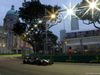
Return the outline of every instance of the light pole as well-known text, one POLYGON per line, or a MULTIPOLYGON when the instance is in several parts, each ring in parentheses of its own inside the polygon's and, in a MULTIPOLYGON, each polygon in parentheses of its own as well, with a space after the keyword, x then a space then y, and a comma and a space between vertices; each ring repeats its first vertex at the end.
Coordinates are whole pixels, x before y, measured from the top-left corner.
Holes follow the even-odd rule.
POLYGON ((86 5, 84 6, 83 6, 84 4, 82 6, 80 4, 79 7, 78 7, 80 11, 77 14, 79 14, 81 16, 81 18, 83 21, 83 23, 88 25, 93 24, 95 28, 97 28, 100 29, 100 27, 97 24, 95 24, 97 22, 99 23, 99 20, 100 18, 99 18, 99 13, 100 13, 100 4, 99 3, 100 3, 100 1, 99 0, 86 0, 86 5), (90 17, 90 16, 92 16, 90 17), (81 6, 81 7, 80 7, 81 6), (82 11, 82 12, 81 11, 82 11), (81 16, 82 15, 82 16, 81 16), (86 20, 86 21, 85 20, 86 20), (87 20, 88 20, 88 21, 87 20))
POLYGON ((46 45, 45 43, 46 47, 45 49, 47 50, 45 51, 48 52, 47 45, 47 22, 45 23, 46 35, 46 45))
MULTIPOLYGON (((100 9, 96 6, 100 5, 100 4, 97 3, 99 3, 98 0, 94 0, 90 1, 91 0, 86 0, 86 1, 89 5, 81 7, 82 8, 86 7, 89 8, 85 11, 87 12, 83 12, 85 13, 81 16, 83 17, 88 13, 92 14, 91 15, 90 19, 91 17, 91 23, 93 23, 96 28, 100 28, 95 25, 95 16, 96 18, 95 13, 98 12, 94 10, 99 10, 100 12, 100 9), (89 12, 91 9, 91 13, 89 12)), ((81 32, 80 36, 81 34, 80 43, 81 48, 83 55, 84 53, 83 40, 83 34, 81 32)), ((89 21, 89 23, 90 23, 90 22, 89 21)), ((87 24, 87 23, 86 22, 86 24, 87 24)))
POLYGON ((45 48, 48 53, 48 42, 47 44, 48 40, 47 37, 48 39, 47 34, 47 29, 48 29, 55 25, 56 24, 49 25, 51 24, 47 24, 47 22, 50 23, 50 22, 54 22, 55 24, 55 22, 58 18, 57 19, 58 14, 57 16, 58 10, 55 12, 54 13, 54 8, 52 9, 53 11, 51 11, 51 12, 47 10, 45 9, 45 17, 47 17, 45 21, 46 21, 45 24, 46 36, 46 45, 45 43, 46 47, 47 48, 45 48), (48 13, 48 15, 46 14, 48 13), (47 13, 46 12, 47 11, 47 13))
MULTIPOLYGON (((48 45, 47 34, 47 22, 45 23, 46 35, 46 45, 45 43, 46 47, 46 51, 48 54, 48 45)), ((55 19, 56 18, 56 14, 51 14, 50 17, 51 19, 55 19)))
POLYGON ((80 45, 82 52, 83 56, 84 55, 84 51, 83 42, 83 33, 80 33, 81 36, 80 41, 80 45))
MULTIPOLYGON (((47 20, 45 18, 46 23, 45 21, 45 31, 46 41, 44 42, 45 48, 43 49, 45 49, 44 53, 46 53, 48 51, 47 48, 47 20)), ((45 17, 47 15, 46 11, 46 7, 45 10, 45 17)))
MULTIPOLYGON (((66 15, 64 17, 62 14, 63 18, 64 28, 65 31, 65 24, 64 19, 68 16, 70 16, 70 23, 71 21, 72 15, 78 18, 76 14, 74 13, 77 11, 79 11, 75 9, 76 5, 75 5, 72 7, 70 2, 70 7, 69 8, 64 5, 63 5, 65 9, 63 10, 58 11, 61 13, 66 13, 66 15)), ((64 34, 64 41, 63 40, 64 48, 65 52, 66 50, 66 46, 65 41, 66 43, 66 38, 64 34)), ((63 33, 65 34, 67 33, 63 33)))
MULTIPOLYGON (((66 36, 65 38, 66 34, 65 36, 66 32, 65 25, 65 20, 63 18, 63 22, 64 30, 64 39, 63 37, 64 41, 64 46, 65 46, 64 50, 66 53, 66 45, 65 40, 66 42, 66 36)), ((64 18, 63 14, 61 12, 62 17, 64 18)))

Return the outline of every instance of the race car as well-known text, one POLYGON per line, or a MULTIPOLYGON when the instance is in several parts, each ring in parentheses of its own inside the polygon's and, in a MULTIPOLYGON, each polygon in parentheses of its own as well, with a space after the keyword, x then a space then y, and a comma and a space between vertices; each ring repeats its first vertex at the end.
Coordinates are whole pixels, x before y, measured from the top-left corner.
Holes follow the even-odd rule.
POLYGON ((37 65, 49 65, 53 64, 53 61, 51 61, 48 59, 49 60, 44 59, 40 59, 42 60, 39 60, 37 65))
POLYGON ((34 57, 27 57, 23 60, 23 64, 31 64, 44 65, 48 65, 53 64, 53 61, 49 60, 51 59, 45 60, 47 59, 41 59, 34 57))

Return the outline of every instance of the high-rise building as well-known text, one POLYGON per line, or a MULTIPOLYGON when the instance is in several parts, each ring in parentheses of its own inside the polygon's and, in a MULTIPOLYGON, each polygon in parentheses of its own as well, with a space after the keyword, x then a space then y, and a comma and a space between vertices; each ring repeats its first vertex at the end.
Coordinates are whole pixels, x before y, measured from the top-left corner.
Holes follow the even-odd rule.
POLYGON ((65 39, 64 38, 66 31, 65 30, 61 30, 60 33, 60 40, 61 42, 65 39))
POLYGON ((79 30, 79 24, 78 19, 74 16, 72 16, 71 21, 71 30, 79 30))

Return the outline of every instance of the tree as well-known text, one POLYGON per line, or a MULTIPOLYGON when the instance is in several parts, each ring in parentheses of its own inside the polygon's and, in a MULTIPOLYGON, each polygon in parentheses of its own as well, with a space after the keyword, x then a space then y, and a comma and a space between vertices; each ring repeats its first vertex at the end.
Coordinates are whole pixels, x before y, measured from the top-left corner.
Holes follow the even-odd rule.
POLYGON ((15 24, 14 23, 13 32, 14 30, 15 34, 19 34, 20 35, 25 32, 26 28, 26 24, 25 23, 21 23, 19 22, 15 24))
MULTIPOLYGON (((37 50, 37 51, 41 49, 39 48, 43 49, 43 44, 41 43, 44 43, 46 37, 45 36, 45 32, 46 32, 45 28, 46 20, 50 19, 49 18, 45 19, 47 18, 44 18, 42 23, 38 23, 38 21, 42 19, 45 15, 45 9, 48 9, 50 12, 52 8, 56 9, 53 11, 56 11, 61 8, 57 6, 57 5, 53 7, 54 6, 41 4, 39 0, 35 1, 32 1, 24 2, 22 7, 19 8, 19 17, 21 18, 22 22, 22 23, 20 22, 16 24, 15 24, 13 29, 16 34, 20 35, 21 38, 25 41, 29 43, 30 43, 34 50, 35 46, 37 50), (18 27, 20 27, 20 31, 18 31, 18 27)), ((55 44, 56 44, 57 36, 55 35, 48 29, 48 39, 52 39, 50 40, 55 44)))
POLYGON ((93 24, 95 28, 96 28, 100 29, 100 27, 95 24, 98 23, 100 24, 100 16, 99 18, 100 14, 100 8, 99 10, 100 6, 98 3, 100 2, 99 0, 93 0, 95 1, 91 0, 83 0, 81 3, 77 4, 77 8, 78 12, 77 10, 76 14, 83 22, 83 23, 88 25, 93 24))

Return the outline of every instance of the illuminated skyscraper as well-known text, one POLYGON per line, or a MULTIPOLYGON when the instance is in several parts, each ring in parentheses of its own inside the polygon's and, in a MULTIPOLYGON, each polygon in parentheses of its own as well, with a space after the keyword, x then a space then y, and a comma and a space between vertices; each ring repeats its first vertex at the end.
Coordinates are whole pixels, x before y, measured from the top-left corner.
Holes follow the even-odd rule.
POLYGON ((71 23, 71 30, 79 30, 79 24, 78 19, 74 16, 72 16, 71 23))

